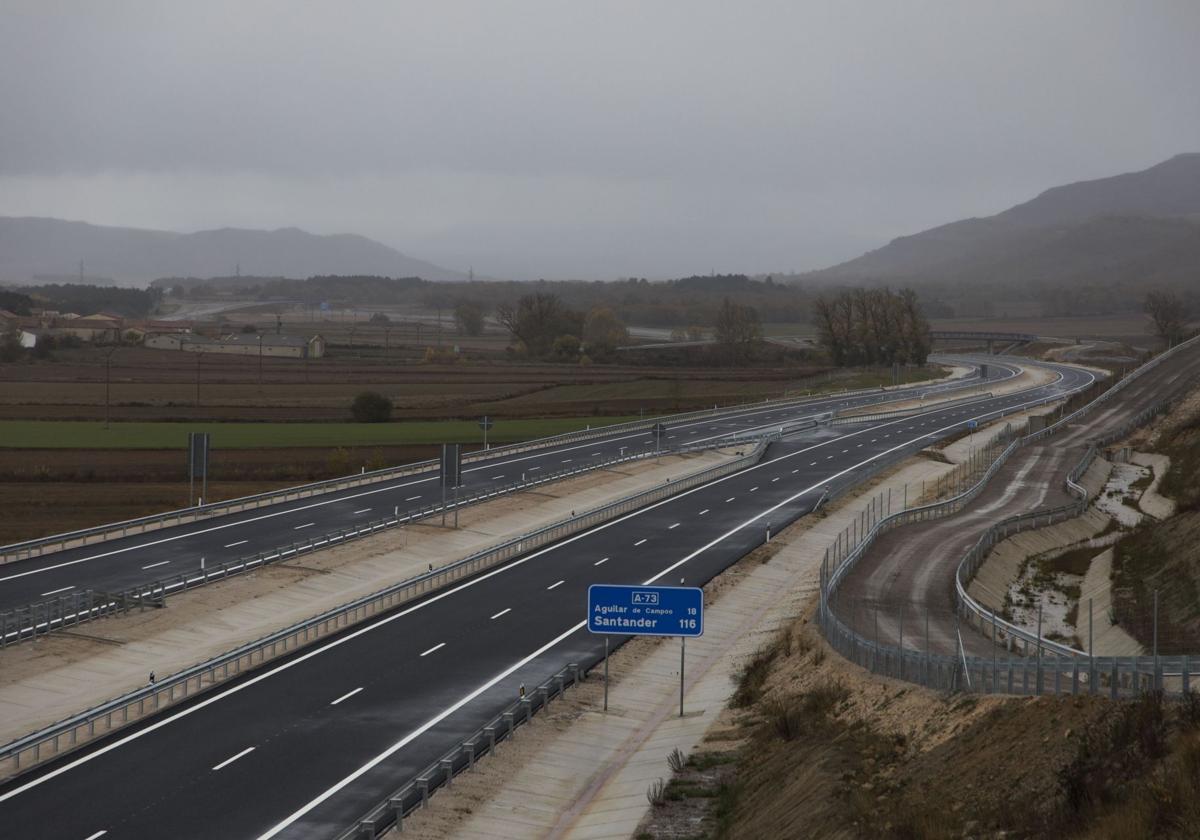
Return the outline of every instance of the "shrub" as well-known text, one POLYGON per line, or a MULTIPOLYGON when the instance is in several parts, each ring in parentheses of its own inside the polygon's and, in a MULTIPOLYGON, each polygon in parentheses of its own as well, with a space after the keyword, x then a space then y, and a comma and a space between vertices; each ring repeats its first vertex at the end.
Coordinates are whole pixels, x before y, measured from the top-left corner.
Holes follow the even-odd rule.
POLYGON ((661 777, 648 786, 646 796, 649 804, 655 807, 660 807, 664 805, 666 801, 666 784, 661 777))
POLYGON ((393 408, 392 401, 378 392, 370 391, 364 391, 356 396, 351 407, 352 416, 356 422, 367 423, 378 423, 390 421, 393 408))

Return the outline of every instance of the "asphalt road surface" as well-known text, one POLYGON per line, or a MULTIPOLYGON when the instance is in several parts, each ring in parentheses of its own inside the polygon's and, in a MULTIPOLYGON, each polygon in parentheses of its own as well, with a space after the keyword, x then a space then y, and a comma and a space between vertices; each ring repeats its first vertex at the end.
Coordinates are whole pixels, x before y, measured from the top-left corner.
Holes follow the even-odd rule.
POLYGON ((810 510, 825 488, 857 482, 873 467, 899 459, 1002 408, 1014 408, 1046 394, 1086 384, 1091 375, 1062 368, 1064 377, 1052 386, 904 419, 822 429, 772 445, 761 463, 533 553, 338 636, 183 707, 168 712, 0 788, 0 826, 17 827, 19 836, 81 840, 140 838, 309 838, 331 836, 486 722, 516 696, 519 684, 535 685, 569 663, 592 664, 601 656, 604 640, 583 630, 587 586, 594 583, 702 585, 763 541, 768 522, 775 530, 810 510))
MULTIPOLYGON (((184 573, 199 572, 202 557, 210 568, 261 551, 269 551, 304 538, 391 516, 396 511, 402 517, 442 500, 436 470, 394 480, 269 506, 49 554, 0 566, 0 612, 82 591, 119 592, 184 573)), ((581 467, 652 448, 655 440, 650 432, 617 432, 610 436, 496 457, 464 465, 464 491, 504 486, 538 474, 581 467)), ((848 397, 836 397, 796 406, 761 405, 717 416, 670 424, 662 443, 664 450, 699 444, 709 439, 851 407, 872 404, 896 392, 880 392, 848 397)), ((915 389, 940 393, 976 386, 980 380, 972 378, 915 389)), ((1012 377, 1017 371, 1012 365, 989 364, 988 376, 991 383, 1012 377)))

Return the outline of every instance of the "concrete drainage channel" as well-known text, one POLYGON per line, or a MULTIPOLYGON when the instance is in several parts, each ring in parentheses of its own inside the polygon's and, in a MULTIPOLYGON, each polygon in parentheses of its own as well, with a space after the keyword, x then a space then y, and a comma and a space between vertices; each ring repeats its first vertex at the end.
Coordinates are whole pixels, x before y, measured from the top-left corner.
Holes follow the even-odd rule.
POLYGON ((95 739, 105 737, 127 725, 206 692, 244 674, 365 621, 538 548, 757 463, 767 448, 767 439, 759 440, 751 451, 732 461, 703 469, 651 489, 640 492, 514 538, 436 570, 409 579, 279 631, 37 731, 0 748, 0 779, 10 778, 70 752, 95 739))
POLYGON ((1087 493, 1077 483, 1097 456, 1098 448, 1125 436, 1170 406, 1165 400, 1148 407, 1120 427, 1093 440, 1087 452, 1067 477, 1068 490, 1081 497, 1077 502, 1009 517, 991 526, 960 562, 956 575, 956 599, 959 616, 994 642, 994 657, 967 657, 960 644, 960 656, 942 655, 878 643, 855 632, 835 614, 837 587, 845 574, 883 532, 903 524, 954 515, 972 501, 1017 448, 1046 438, 1107 402, 1130 382, 1187 346, 1200 341, 1198 336, 1155 358, 1091 402, 1046 429, 1014 440, 1000 452, 976 484, 952 499, 883 516, 874 505, 862 514, 863 527, 827 549, 820 576, 819 623, 823 635, 842 656, 873 672, 909 681, 938 690, 996 692, 1015 694, 1106 693, 1114 699, 1153 690, 1187 694, 1191 689, 1192 656, 1097 657, 1018 628, 975 602, 966 592, 967 583, 995 543, 1018 532, 1077 517, 1087 509, 1087 493), (1014 659, 1012 652, 1019 642, 1024 654, 1014 659), (1006 647, 1005 662, 999 660, 999 648, 1006 647))

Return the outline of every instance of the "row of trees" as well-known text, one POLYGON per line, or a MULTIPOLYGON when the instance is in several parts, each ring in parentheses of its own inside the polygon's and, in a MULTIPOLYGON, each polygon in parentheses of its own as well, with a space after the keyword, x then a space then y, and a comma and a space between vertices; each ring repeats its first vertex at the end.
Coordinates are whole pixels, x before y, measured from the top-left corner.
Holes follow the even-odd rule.
POLYGON ((497 319, 517 342, 518 351, 534 357, 568 360, 606 356, 628 341, 628 331, 608 307, 593 307, 586 314, 570 308, 552 293, 536 292, 521 296, 515 304, 501 303, 496 310, 497 319))
POLYGON ((931 350, 929 324, 919 305, 916 293, 909 288, 894 292, 887 288, 873 289, 859 288, 841 291, 835 295, 818 297, 814 303, 814 318, 821 342, 836 365, 843 366, 903 363, 910 364, 924 364, 931 350))

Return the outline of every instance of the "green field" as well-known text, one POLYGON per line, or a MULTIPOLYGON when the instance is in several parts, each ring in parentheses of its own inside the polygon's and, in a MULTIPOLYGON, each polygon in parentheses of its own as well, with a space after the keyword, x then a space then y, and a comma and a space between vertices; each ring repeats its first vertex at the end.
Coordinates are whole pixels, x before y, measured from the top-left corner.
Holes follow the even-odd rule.
MULTIPOLYGON (((436 444, 450 441, 468 443, 482 442, 482 432, 475 421, 438 421, 371 424, 347 423, 202 423, 132 422, 112 423, 106 431, 102 422, 74 421, 0 421, 0 448, 154 449, 186 448, 187 432, 209 432, 212 436, 211 446, 224 449, 249 449, 269 447, 329 447, 344 446, 436 444)), ((532 439, 634 420, 638 417, 607 417, 498 420, 489 434, 489 443, 505 443, 532 439)))

